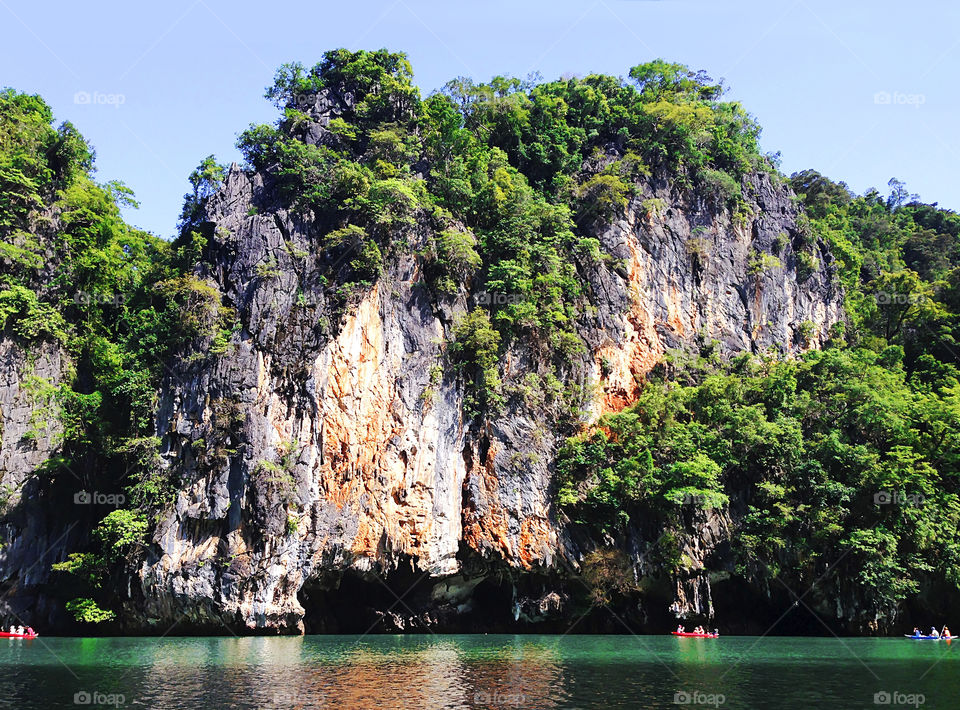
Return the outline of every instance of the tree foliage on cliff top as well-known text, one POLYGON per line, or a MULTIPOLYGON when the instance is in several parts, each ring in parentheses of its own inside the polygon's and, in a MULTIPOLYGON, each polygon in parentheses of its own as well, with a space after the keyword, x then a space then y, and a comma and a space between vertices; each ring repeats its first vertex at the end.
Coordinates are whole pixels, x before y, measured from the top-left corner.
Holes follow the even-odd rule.
MULTIPOLYGON (((356 228, 364 236, 351 247, 367 255, 353 273, 331 275, 349 283, 367 284, 382 260, 406 246, 405 232, 423 223, 439 234, 466 232, 476 238, 466 259, 453 259, 445 249, 429 249, 431 284, 439 298, 452 298, 473 284, 509 297, 491 306, 491 318, 505 348, 518 337, 555 351, 558 366, 583 347, 573 324, 585 305, 577 267, 587 234, 624 213, 638 179, 663 169, 681 186, 715 183, 719 174, 732 185, 726 198, 738 197, 741 178, 752 171, 771 168, 758 148, 759 127, 738 103, 720 101, 723 89, 703 73, 659 60, 632 68, 627 79, 597 75, 546 82, 495 76, 488 84, 458 77, 424 100, 412 82, 412 69, 403 53, 333 50, 311 69, 295 63, 282 66, 266 94, 284 113, 275 125, 252 125, 237 142, 250 167, 270 175, 286 204, 312 218, 316 229, 334 235, 356 228)), ((468 374, 481 400, 499 401, 482 367, 468 374)), ((329 263, 355 265, 337 258, 328 239, 329 263)))

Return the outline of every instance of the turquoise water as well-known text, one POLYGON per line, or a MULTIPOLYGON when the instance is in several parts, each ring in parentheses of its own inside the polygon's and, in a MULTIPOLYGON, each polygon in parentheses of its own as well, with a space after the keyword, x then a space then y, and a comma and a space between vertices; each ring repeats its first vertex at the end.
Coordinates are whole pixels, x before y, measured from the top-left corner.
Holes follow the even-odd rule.
POLYGON ((0 707, 22 708, 135 707, 163 710, 369 708, 746 708, 753 710, 798 708, 960 707, 960 643, 919 642, 902 639, 860 639, 727 637, 716 640, 682 639, 666 636, 320 636, 276 638, 42 638, 31 641, 0 639, 0 707))

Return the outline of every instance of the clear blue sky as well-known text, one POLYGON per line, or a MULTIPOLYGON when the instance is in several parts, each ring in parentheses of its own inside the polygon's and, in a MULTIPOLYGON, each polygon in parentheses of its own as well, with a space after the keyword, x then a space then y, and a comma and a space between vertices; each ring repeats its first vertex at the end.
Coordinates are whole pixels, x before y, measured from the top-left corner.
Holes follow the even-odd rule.
POLYGON ((843 0, 756 1, 718 0, 530 0, 467 2, 423 0, 355 0, 307 3, 206 0, 168 0, 162 3, 1 0, 0 84, 45 96, 60 120, 71 119, 98 151, 98 180, 122 179, 135 191, 143 207, 126 213, 129 220, 164 237, 172 235, 189 171, 210 152, 223 162, 236 161, 235 136, 251 122, 272 121, 277 113, 262 96, 278 65, 295 59, 311 65, 329 48, 386 48, 407 52, 425 95, 459 74, 485 80, 496 74, 524 75, 537 70, 546 78, 595 72, 625 75, 630 66, 658 57, 704 69, 730 86, 729 97, 739 100, 762 122, 764 150, 782 152, 784 172, 813 167, 861 192, 897 176, 925 200, 960 208, 960 139, 956 118, 960 111, 955 72, 960 65, 960 5, 939 1, 900 2, 843 0), (876 103, 877 92, 887 92, 891 103, 876 103), (90 103, 76 103, 77 92, 90 94, 90 103))

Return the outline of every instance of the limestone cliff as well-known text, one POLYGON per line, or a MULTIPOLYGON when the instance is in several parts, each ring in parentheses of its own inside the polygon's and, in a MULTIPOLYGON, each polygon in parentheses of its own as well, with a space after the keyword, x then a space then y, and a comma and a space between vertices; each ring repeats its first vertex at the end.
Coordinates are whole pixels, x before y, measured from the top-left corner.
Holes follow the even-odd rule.
MULTIPOLYGON (((389 255, 382 276, 338 308, 338 285, 319 276, 331 266, 310 221, 280 206, 268 176, 232 167, 222 188, 204 207, 210 242, 197 276, 217 289, 223 308, 235 311, 238 323, 223 352, 208 353, 209 341, 181 354, 162 386, 157 421, 164 465, 180 483, 175 503, 164 515, 126 603, 128 629, 183 626, 214 631, 221 623, 236 629, 288 632, 346 629, 475 628, 497 626, 500 619, 564 619, 567 589, 550 581, 571 576, 598 542, 572 532, 552 506, 552 462, 559 438, 557 405, 542 391, 518 388, 539 361, 520 341, 509 346, 500 365, 506 389, 515 392, 499 416, 479 420, 464 415, 464 384, 446 356, 453 321, 484 299, 484 283, 467 283, 451 298, 438 299, 425 284, 420 253, 430 232, 422 219, 406 238, 406 248, 389 255), (347 608, 351 622, 337 615, 347 608)), ((734 216, 722 203, 659 177, 644 182, 621 217, 594 230, 606 259, 582 259, 577 265, 590 305, 576 327, 588 347, 561 372, 582 394, 578 417, 583 424, 633 402, 640 383, 666 352, 718 341, 723 352, 796 352, 823 342, 831 325, 842 318, 841 297, 831 273, 831 255, 821 246, 813 269, 799 267, 794 246, 804 237, 790 190, 764 173, 744 181, 747 209, 734 216)), ((710 578, 705 574, 675 580, 667 605, 674 614, 712 616, 710 578)), ((700 563, 730 536, 728 517, 692 523, 688 555, 700 563)), ((640 577, 647 563, 627 550, 640 577)))

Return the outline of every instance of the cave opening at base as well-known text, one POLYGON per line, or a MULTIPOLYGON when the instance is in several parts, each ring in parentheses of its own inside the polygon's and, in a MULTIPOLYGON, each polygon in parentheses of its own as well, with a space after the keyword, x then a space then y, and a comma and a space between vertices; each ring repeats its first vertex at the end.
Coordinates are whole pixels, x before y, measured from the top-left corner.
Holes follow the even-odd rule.
POLYGON ((366 573, 349 570, 306 582, 298 595, 305 612, 304 623, 306 633, 362 634, 367 633, 463 633, 510 632, 518 630, 513 614, 513 588, 509 579, 496 577, 468 580, 461 578, 433 578, 405 562, 390 570, 366 573))
POLYGON ((423 633, 474 633, 615 634, 648 633, 673 628, 674 619, 667 611, 669 599, 656 594, 639 601, 636 597, 613 599, 609 605, 595 602, 584 582, 555 575, 510 572, 500 569, 479 568, 474 559, 463 567, 470 572, 446 577, 432 577, 416 568, 407 557, 391 569, 367 573, 351 570, 332 573, 307 581, 299 592, 299 600, 304 609, 304 631, 309 634, 423 633))

